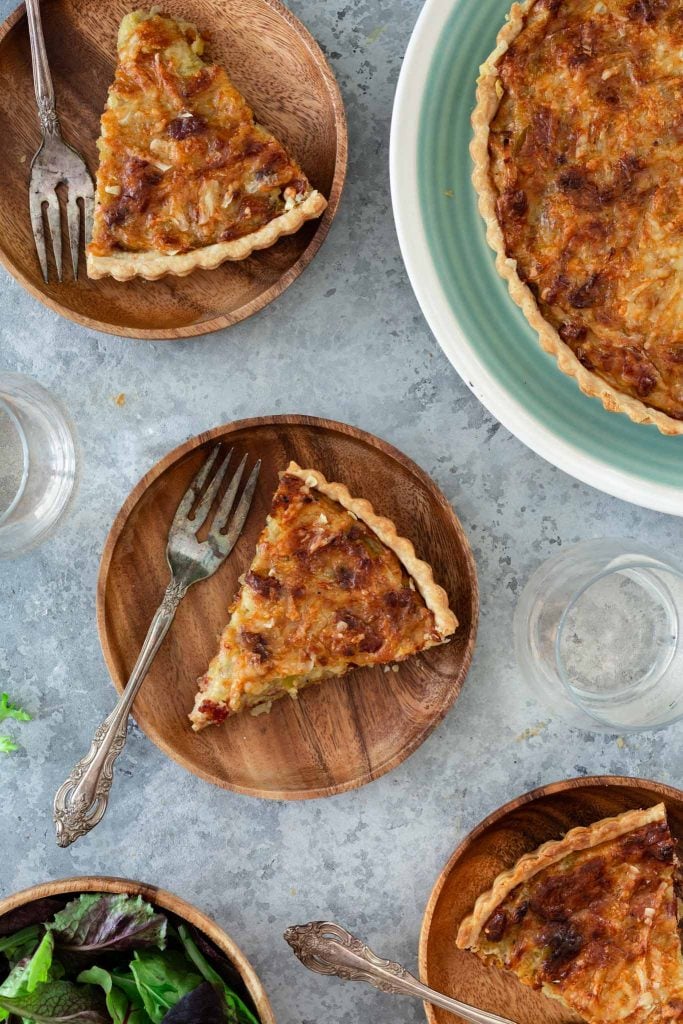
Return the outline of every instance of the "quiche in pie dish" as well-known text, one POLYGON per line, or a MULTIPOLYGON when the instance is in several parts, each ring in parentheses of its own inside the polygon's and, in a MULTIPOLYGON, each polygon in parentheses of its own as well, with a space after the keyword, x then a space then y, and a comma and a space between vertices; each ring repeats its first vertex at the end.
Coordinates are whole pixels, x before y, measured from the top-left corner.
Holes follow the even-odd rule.
POLYGON ((345 485, 328 481, 315 469, 302 469, 293 461, 284 473, 273 498, 271 512, 257 544, 256 554, 230 610, 231 616, 220 642, 220 649, 200 683, 191 720, 196 731, 245 709, 268 710, 272 701, 287 695, 296 698, 301 689, 359 666, 389 665, 445 641, 458 626, 444 590, 434 581, 431 566, 417 558, 412 543, 398 533, 392 521, 376 514, 369 501, 352 497, 345 485))
POLYGON ((87 250, 87 272, 92 279, 109 275, 123 281, 138 275, 153 280, 166 274, 185 275, 197 268, 213 269, 226 260, 243 260, 255 250, 270 247, 280 236, 296 232, 306 220, 320 216, 327 204, 323 196, 313 188, 301 168, 272 134, 255 122, 252 111, 222 68, 202 60, 204 43, 195 25, 138 9, 123 18, 118 35, 118 64, 101 123, 93 236, 87 250))
POLYGON ((493 53, 481 67, 473 123, 474 181, 490 244, 497 254, 497 268, 544 346, 586 394, 600 398, 607 410, 623 412, 638 423, 655 424, 665 434, 683 433, 683 27, 681 0, 527 0, 513 6, 493 53))
POLYGON ((522 983, 555 998, 591 1024, 659 1024, 683 1020, 683 968, 674 883, 678 862, 663 803, 645 810, 634 810, 568 832, 563 839, 552 841, 523 856, 512 869, 500 874, 489 891, 478 898, 472 914, 463 920, 457 936, 458 947, 472 950, 492 965, 512 971, 522 983))

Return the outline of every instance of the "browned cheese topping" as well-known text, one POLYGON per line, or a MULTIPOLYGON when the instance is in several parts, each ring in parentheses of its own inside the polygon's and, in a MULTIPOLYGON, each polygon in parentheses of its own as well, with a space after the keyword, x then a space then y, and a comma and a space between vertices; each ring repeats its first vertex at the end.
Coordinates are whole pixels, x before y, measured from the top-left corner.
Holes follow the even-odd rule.
POLYGON ((330 675, 342 675, 349 667, 390 663, 440 641, 434 618, 396 555, 384 545, 367 525, 296 476, 284 474, 274 497, 271 515, 257 545, 256 555, 231 610, 231 618, 222 639, 220 653, 199 685, 205 696, 198 706, 199 714, 218 721, 237 710, 274 698, 330 675))
POLYGON ((275 138, 253 121, 253 113, 221 67, 202 61, 203 41, 192 24, 138 11, 124 18, 119 37, 119 63, 102 120, 95 223, 90 253, 104 257, 116 251, 178 253, 251 234, 301 201, 311 190, 304 173, 275 138))
POLYGON ((680 0, 538 0, 527 16, 525 26, 498 63, 503 95, 491 127, 490 146, 498 216, 504 235, 507 255, 517 260, 519 275, 532 291, 543 314, 584 366, 618 389, 675 418, 683 420, 683 5, 680 0))
POLYGON ((620 1005, 625 1008, 623 1019, 629 1022, 683 1020, 683 982, 680 975, 680 942, 677 932, 677 916, 672 879, 675 860, 674 843, 665 821, 659 821, 589 850, 571 854, 515 888, 488 918, 479 947, 484 951, 494 951, 502 966, 515 970, 526 984, 547 990, 554 987, 589 1021, 602 1021, 606 1006, 621 1021, 620 1005), (658 984, 664 987, 662 1006, 652 1009, 646 997, 632 996, 642 983, 651 1000, 658 984))

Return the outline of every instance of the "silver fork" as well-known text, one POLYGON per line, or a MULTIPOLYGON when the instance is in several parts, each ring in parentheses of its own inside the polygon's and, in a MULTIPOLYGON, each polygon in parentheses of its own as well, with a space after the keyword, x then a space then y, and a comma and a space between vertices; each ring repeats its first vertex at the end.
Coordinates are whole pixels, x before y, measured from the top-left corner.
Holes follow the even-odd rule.
POLYGON ((398 963, 380 958, 369 947, 337 923, 325 921, 317 921, 288 928, 283 936, 304 966, 317 973, 336 976, 344 980, 364 981, 387 993, 412 996, 444 1009, 474 1024, 514 1024, 509 1019, 464 1003, 424 985, 398 963))
POLYGON ((62 282, 62 241, 60 207, 56 189, 61 183, 67 187, 67 224, 74 278, 78 276, 79 241, 81 216, 78 199, 83 203, 85 245, 89 242, 92 230, 94 199, 93 180, 81 155, 63 140, 59 121, 55 107, 55 99, 42 28, 39 0, 26 0, 35 93, 42 132, 42 142, 31 163, 29 191, 30 219, 38 257, 44 280, 48 283, 47 249, 43 216, 43 204, 47 204, 46 214, 51 238, 58 280, 62 282))
POLYGON ((213 575, 232 551, 245 523, 253 497, 261 463, 257 461, 248 479, 229 525, 228 521, 246 463, 246 456, 242 459, 217 507, 207 538, 200 543, 196 535, 205 522, 215 502, 232 454, 232 449, 227 453, 207 486, 192 518, 190 514, 196 504, 216 462, 221 446, 217 444, 193 480, 178 506, 169 532, 166 555, 171 575, 164 597, 153 619, 129 680, 116 706, 96 731, 90 749, 56 793, 54 801, 54 816, 58 845, 65 848, 96 826, 105 814, 113 778, 113 767, 126 742, 128 717, 135 698, 157 652, 172 623, 178 606, 190 586, 213 575))

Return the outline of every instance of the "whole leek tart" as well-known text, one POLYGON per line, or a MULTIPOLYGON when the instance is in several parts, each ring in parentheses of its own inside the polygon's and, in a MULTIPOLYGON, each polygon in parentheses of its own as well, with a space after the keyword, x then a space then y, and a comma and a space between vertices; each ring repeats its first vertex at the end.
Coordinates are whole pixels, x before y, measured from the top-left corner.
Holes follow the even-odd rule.
POLYGON ((653 423, 665 434, 683 433, 683 19, 681 0, 528 0, 513 6, 490 58, 482 65, 473 120, 474 181, 499 272, 508 282, 510 293, 538 333, 543 348, 556 356, 560 369, 573 376, 586 394, 600 398, 607 410, 626 413, 634 422, 653 423))

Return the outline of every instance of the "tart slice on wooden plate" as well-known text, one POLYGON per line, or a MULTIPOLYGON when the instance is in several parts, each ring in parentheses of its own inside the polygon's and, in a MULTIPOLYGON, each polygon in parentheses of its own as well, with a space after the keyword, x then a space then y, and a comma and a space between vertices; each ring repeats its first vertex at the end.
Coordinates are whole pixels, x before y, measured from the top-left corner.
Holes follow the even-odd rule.
POLYGON ((522 983, 558 1000, 591 1024, 654 1024, 683 1020, 683 968, 674 883, 678 862, 663 803, 644 810, 633 810, 570 831, 560 840, 547 842, 497 877, 490 890, 478 898, 472 913, 461 922, 456 943, 494 965, 512 971, 522 983))
POLYGON ((240 260, 298 230, 305 221, 319 217, 327 205, 324 197, 313 188, 299 165, 275 137, 255 121, 252 110, 221 67, 203 61, 204 41, 193 24, 138 9, 123 18, 118 35, 118 65, 101 123, 93 236, 87 250, 87 270, 91 279, 110 275, 120 281, 139 276, 154 280, 166 274, 184 276, 196 268, 213 269, 227 260, 240 260))
POLYGON ((292 461, 280 480, 265 527, 258 540, 256 554, 232 606, 230 620, 222 636, 218 653, 201 679, 191 720, 196 731, 244 710, 267 711, 274 700, 287 695, 296 698, 300 690, 334 676, 339 677, 355 667, 392 664, 447 640, 458 626, 444 590, 435 582, 431 567, 417 557, 411 541, 399 535, 392 520, 378 515, 367 500, 352 497, 345 484, 330 482, 316 469, 303 469, 292 461))

